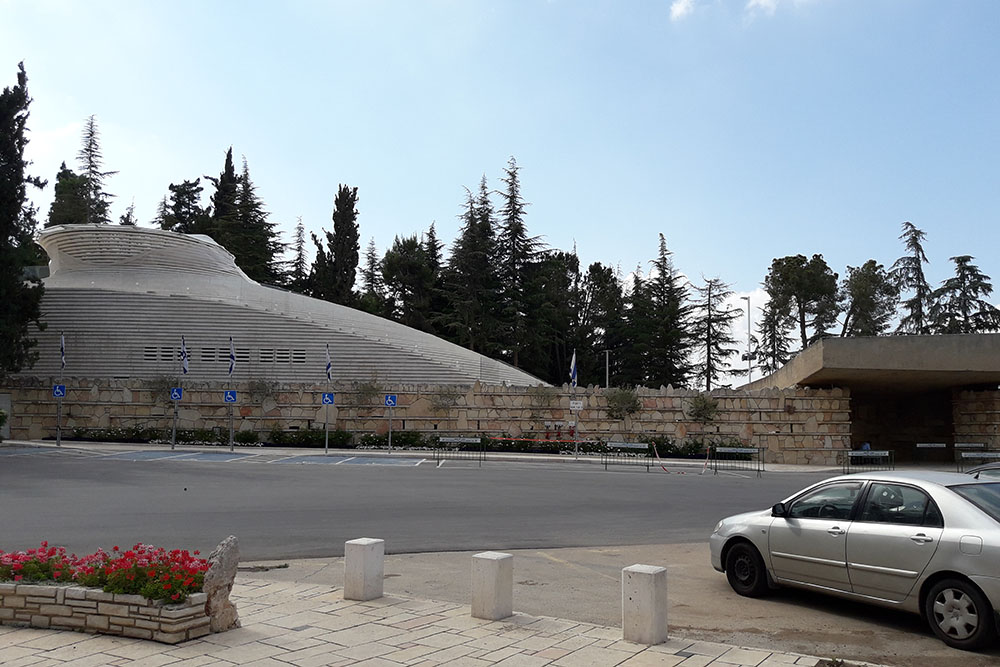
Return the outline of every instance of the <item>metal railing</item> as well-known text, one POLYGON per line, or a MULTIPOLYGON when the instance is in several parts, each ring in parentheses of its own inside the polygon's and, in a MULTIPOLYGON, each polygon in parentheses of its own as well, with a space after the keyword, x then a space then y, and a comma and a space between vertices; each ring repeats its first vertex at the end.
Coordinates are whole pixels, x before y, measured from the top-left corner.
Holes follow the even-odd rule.
POLYGON ((894 450, 855 450, 843 452, 841 459, 844 473, 859 472, 886 471, 894 470, 894 450))
POLYGON ((956 460, 957 472, 963 473, 968 469, 985 463, 1000 460, 1000 451, 966 451, 964 452, 956 452, 956 460))
POLYGON ((439 446, 434 448, 434 460, 439 464, 445 460, 454 460, 477 461, 480 468, 485 460, 486 443, 484 439, 477 437, 442 437, 438 440, 439 446))
POLYGON ((606 471, 609 465, 623 465, 644 466, 648 472, 655 461, 650 455, 648 443, 625 443, 618 442, 607 444, 601 455, 601 461, 606 471))
POLYGON ((711 446, 709 456, 709 462, 714 474, 718 474, 720 470, 725 471, 732 471, 753 472, 759 478, 765 470, 764 461, 765 448, 718 446, 711 446))

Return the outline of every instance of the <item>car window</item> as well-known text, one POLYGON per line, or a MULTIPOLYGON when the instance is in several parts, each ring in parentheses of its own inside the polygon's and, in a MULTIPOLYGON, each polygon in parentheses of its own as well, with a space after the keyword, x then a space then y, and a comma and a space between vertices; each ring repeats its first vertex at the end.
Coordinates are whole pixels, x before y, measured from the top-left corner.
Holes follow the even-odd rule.
POLYGON ((788 513, 788 518, 816 518, 838 520, 848 519, 862 487, 861 481, 827 485, 809 492, 794 501, 788 513))
POLYGON ((1000 482, 990 482, 983 484, 976 484, 953 486, 949 488, 971 502, 1000 523, 1000 482))
POLYGON ((919 525, 942 526, 941 518, 936 506, 930 498, 921 490, 905 485, 873 482, 860 516, 860 521, 910 525, 919 525))

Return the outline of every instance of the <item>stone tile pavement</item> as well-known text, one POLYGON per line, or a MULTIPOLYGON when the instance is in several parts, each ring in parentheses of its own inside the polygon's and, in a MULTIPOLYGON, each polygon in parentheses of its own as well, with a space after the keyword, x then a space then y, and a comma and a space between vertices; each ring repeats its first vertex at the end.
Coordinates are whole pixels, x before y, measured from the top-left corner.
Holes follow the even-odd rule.
POLYGON ((471 618, 469 605, 393 596, 367 602, 344 601, 341 589, 305 583, 264 581, 240 575, 232 594, 244 627, 171 646, 148 641, 73 632, 0 626, 0 665, 41 667, 68 666, 140 665, 289 667, 341 666, 380 667, 452 665, 465 666, 541 667, 664 666, 704 667, 818 665, 820 658, 671 637, 666 643, 649 647, 621 641, 621 629, 552 618, 518 614, 498 622, 471 618))

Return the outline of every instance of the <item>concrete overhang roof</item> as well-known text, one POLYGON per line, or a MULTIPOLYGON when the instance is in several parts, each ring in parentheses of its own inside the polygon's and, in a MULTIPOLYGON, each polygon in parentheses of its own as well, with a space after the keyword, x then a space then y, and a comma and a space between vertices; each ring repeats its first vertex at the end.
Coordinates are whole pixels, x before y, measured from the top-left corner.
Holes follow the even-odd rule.
POLYGON ((914 392, 1000 384, 1000 334, 971 334, 967 335, 899 336, 852 338, 826 338, 808 347, 775 373, 747 385, 745 389, 784 388, 795 386, 839 386, 861 391, 883 389, 914 392))

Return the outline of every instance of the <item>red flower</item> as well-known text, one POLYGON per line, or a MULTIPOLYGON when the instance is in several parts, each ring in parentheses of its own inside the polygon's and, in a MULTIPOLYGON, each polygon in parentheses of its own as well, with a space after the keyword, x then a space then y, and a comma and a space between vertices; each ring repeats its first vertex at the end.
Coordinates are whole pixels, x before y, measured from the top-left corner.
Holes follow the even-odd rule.
POLYGON ((167 583, 163 585, 163 589, 166 590, 170 590, 172 586, 171 585, 170 583, 167 583))

